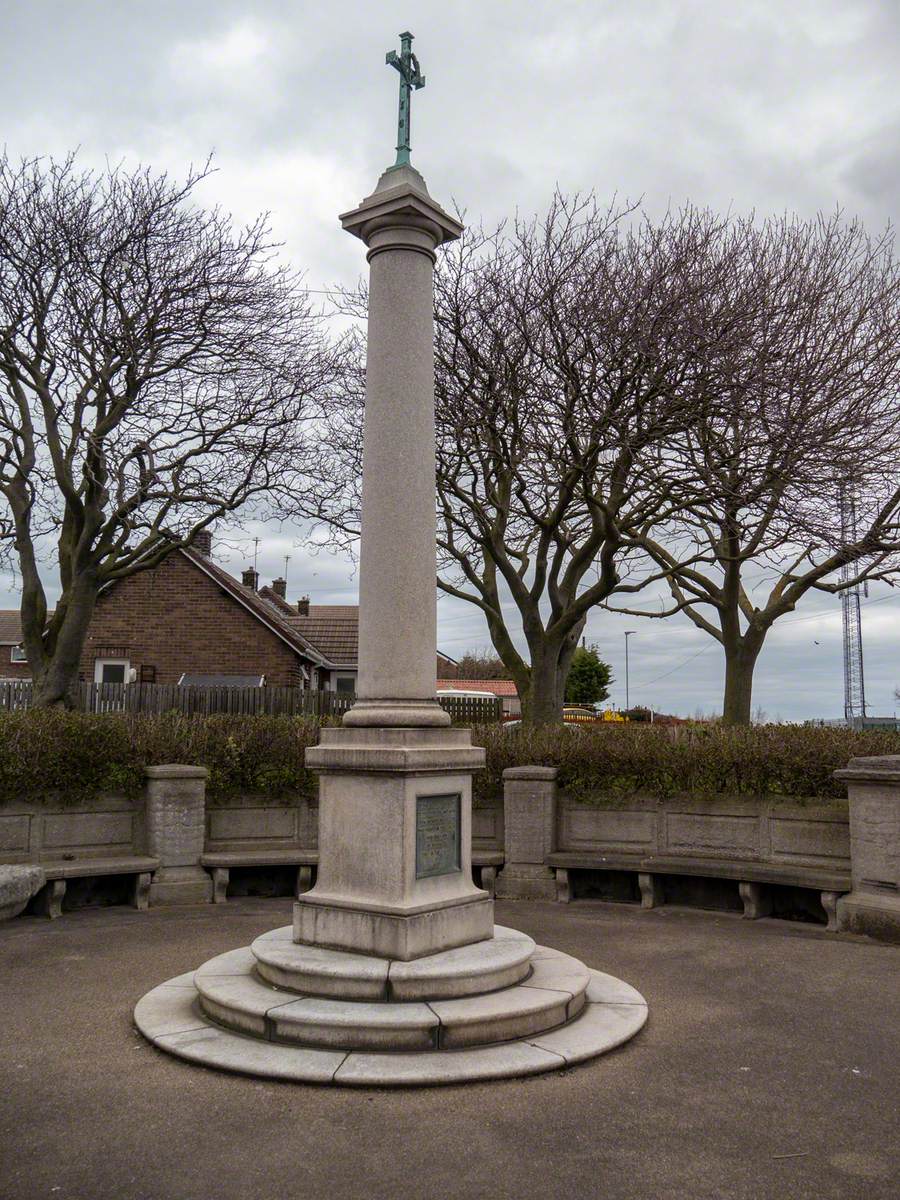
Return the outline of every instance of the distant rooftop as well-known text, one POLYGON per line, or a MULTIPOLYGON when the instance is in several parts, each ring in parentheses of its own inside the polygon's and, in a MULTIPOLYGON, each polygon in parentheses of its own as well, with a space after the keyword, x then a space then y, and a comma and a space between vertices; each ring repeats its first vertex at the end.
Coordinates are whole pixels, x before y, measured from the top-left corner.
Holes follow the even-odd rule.
POLYGON ((487 691, 499 696, 517 697, 517 691, 515 683, 511 680, 493 679, 483 680, 458 678, 437 680, 437 691, 487 691))

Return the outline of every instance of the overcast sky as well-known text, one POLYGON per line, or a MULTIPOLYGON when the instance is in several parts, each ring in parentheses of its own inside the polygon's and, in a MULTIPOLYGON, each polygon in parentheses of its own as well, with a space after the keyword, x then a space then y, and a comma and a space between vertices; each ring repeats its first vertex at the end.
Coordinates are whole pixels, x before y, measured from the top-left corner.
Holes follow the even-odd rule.
MULTIPOLYGON (((383 64, 400 31, 411 27, 427 85, 413 100, 413 157, 437 200, 487 220, 543 208, 554 187, 642 199, 655 213, 686 200, 716 208, 811 214, 840 206, 875 231, 895 220, 900 184, 900 5, 894 0, 628 0, 440 1, 349 0, 234 3, 229 0, 65 2, 0 0, 0 139, 13 155, 62 154, 79 146, 83 163, 139 162, 180 174, 213 151, 218 171, 203 187, 203 197, 245 219, 267 209, 286 256, 305 271, 310 289, 353 282, 365 266, 360 243, 340 231, 335 214, 357 204, 393 159, 398 76, 383 64)), ((678 713, 721 710, 722 661, 719 647, 682 617, 662 622, 595 614, 586 629, 617 675, 613 699, 624 703, 623 631, 631 628, 631 700, 678 713)), ((773 718, 832 717, 842 713, 840 601, 814 597, 772 632, 756 672, 755 702, 773 718)), ((264 579, 281 573, 289 553, 289 593, 324 603, 356 600, 352 566, 323 554, 310 559, 293 530, 260 529, 259 566, 264 579)), ((874 590, 863 617, 869 711, 894 712, 893 688, 900 682, 900 601, 874 590)), ((481 616, 463 602, 439 602, 439 645, 451 656, 489 642, 481 616)), ((232 548, 228 564, 237 574, 253 546, 232 548)), ((15 580, 7 576, 0 605, 16 606, 15 580)))

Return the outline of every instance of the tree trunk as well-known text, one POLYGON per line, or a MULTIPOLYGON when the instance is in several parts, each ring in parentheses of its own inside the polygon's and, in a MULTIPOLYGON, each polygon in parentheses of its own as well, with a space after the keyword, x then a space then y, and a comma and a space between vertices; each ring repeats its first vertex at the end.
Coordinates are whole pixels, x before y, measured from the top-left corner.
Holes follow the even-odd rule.
POLYGON ((762 638, 755 638, 750 642, 746 636, 735 646, 725 648, 726 670, 722 723, 728 726, 749 725, 751 721, 751 714, 753 675, 757 659, 762 646, 762 638))
POLYGON ((48 626, 47 646, 41 662, 32 665, 33 683, 32 703, 33 707, 56 707, 75 708, 78 702, 79 666, 90 623, 95 607, 97 591, 96 583, 92 576, 84 576, 74 583, 68 596, 61 601, 48 626))
POLYGON ((43 672, 33 677, 32 706, 36 708, 61 708, 74 709, 78 703, 78 665, 73 669, 52 661, 43 672))
POLYGON ((560 670, 560 646, 545 644, 532 648, 530 678, 527 692, 522 698, 522 718, 524 723, 536 726, 561 723, 566 672, 560 670))

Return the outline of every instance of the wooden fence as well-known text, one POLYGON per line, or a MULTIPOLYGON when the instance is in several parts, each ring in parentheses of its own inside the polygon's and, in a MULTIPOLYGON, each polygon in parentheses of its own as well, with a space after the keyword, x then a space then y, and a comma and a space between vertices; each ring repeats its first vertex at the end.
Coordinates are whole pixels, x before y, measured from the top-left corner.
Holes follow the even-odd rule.
MULTIPOLYGON (((324 691, 311 691, 288 687, 207 687, 191 685, 84 683, 79 684, 79 708, 91 712, 119 711, 153 713, 176 711, 188 715, 207 715, 211 714, 340 716, 350 708, 355 698, 352 694, 324 691)), ((466 724, 499 721, 503 712, 500 698, 445 696, 438 699, 455 723, 466 724)), ((0 710, 15 711, 30 707, 32 686, 29 680, 0 683, 0 710)))

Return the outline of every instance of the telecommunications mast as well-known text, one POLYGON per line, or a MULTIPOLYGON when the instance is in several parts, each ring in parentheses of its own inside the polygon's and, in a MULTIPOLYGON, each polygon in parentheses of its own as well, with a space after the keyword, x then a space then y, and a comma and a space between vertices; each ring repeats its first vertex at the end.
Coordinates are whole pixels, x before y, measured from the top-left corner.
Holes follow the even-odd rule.
MULTIPOLYGON (((844 714, 847 721, 866 716, 860 601, 861 590, 867 595, 867 586, 854 583, 841 591, 843 636, 844 682, 844 714)), ((843 545, 855 544, 857 538, 855 497, 848 488, 842 486, 840 495, 841 536, 843 545)), ((850 581, 857 572, 856 564, 846 563, 841 567, 840 577, 842 582, 850 581)))

